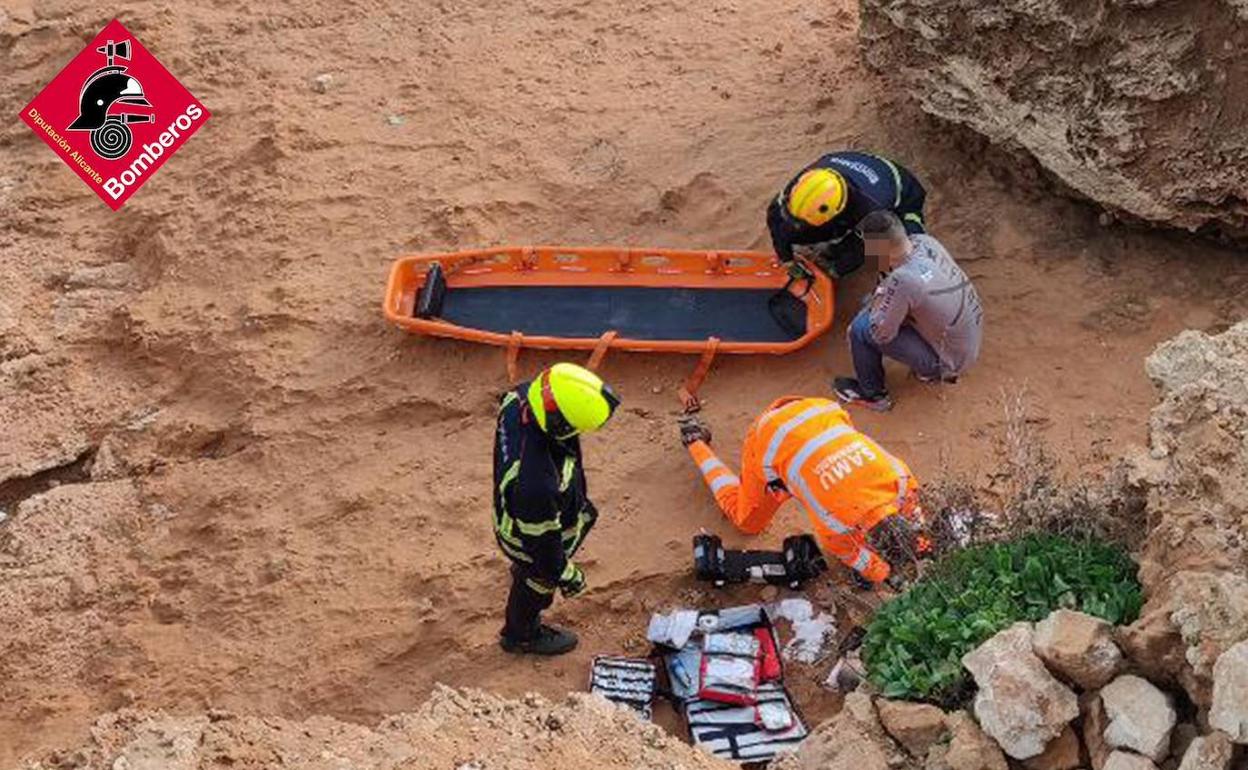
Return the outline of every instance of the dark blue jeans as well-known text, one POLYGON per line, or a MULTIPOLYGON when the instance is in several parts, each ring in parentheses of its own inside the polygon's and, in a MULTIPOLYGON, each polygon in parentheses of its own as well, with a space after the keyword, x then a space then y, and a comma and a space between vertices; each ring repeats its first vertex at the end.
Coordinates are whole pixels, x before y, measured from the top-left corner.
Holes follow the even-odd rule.
POLYGON ((888 343, 880 345, 871 338, 869 312, 864 308, 855 318, 848 330, 849 345, 856 376, 865 396, 874 396, 887 392, 883 362, 883 357, 887 356, 909 366, 915 374, 924 379, 939 379, 942 375, 941 360, 935 351, 919 334, 913 327, 903 324, 895 338, 888 343))

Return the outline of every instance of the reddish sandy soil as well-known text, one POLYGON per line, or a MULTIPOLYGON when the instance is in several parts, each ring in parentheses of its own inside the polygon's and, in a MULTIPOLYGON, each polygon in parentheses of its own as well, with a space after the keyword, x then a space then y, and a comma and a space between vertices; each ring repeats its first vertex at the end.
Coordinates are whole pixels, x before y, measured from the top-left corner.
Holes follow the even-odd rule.
MULTIPOLYGON (((729 534, 674 437, 675 389, 692 359, 614 355, 603 369, 627 402, 611 429, 586 441, 591 487, 604 517, 585 550, 592 591, 555 612, 585 636, 577 654, 548 662, 507 659, 494 645, 507 580, 489 531, 490 455, 495 397, 506 384, 499 350, 410 337, 383 324, 378 307, 387 264, 398 254, 504 243, 616 244, 735 248, 765 246, 762 205, 795 168, 833 147, 873 147, 902 159, 928 183, 932 229, 964 263, 985 298, 988 335, 982 362, 958 387, 935 391, 897 376, 895 412, 861 417, 861 425, 929 477, 949 467, 984 480, 995 467, 1004 393, 1030 392, 1035 423, 1069 467, 1100 463, 1142 437, 1153 394, 1140 363, 1154 344, 1183 328, 1219 328, 1248 311, 1248 271, 1241 256, 1186 237, 1099 226, 1096 210, 1058 197, 1026 166, 1015 167, 969 138, 928 121, 859 61, 852 2, 591 3, 575 0, 387 5, 301 0, 288 4, 121 2, 115 12, 213 112, 212 120, 117 214, 111 212, 14 116, 109 18, 89 2, 16 0, 1 11, 0 147, 0 506, 11 515, 0 535, 0 763, 79 739, 95 715, 126 704, 191 712, 210 706, 297 717, 321 712, 364 722, 418 705, 435 681, 552 694, 581 687, 593 652, 638 649, 648 611, 678 602, 726 603, 756 598, 754 587, 721 596, 700 593, 686 573, 688 538, 700 528, 729 534), (310 87, 321 72, 334 76, 325 94, 310 87)), ((837 330, 799 355, 718 361, 704 392, 719 446, 730 457, 749 419, 778 394, 825 394, 830 376, 845 370, 844 317, 870 285, 865 275, 841 285, 837 330)), ((818 671, 794 673, 810 713, 834 707, 809 681, 818 671)), ((804 526, 797 510, 784 514, 768 543, 804 526)), ((521 364, 530 373, 554 358, 526 353, 521 364)))

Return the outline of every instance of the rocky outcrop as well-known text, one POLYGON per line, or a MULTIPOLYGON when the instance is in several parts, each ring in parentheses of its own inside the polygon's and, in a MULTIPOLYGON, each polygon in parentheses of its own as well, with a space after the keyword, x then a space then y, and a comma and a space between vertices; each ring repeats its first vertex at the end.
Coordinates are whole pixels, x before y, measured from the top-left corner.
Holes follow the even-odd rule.
POLYGON ((1180 684, 1197 704, 1208 705, 1212 695, 1213 665, 1223 651, 1248 635, 1248 578, 1229 572, 1183 571, 1164 581, 1159 579, 1150 582, 1153 589, 1140 619, 1120 633, 1119 640, 1132 661, 1151 678, 1180 684))
POLYGON ((861 0, 861 37, 868 62, 904 85, 928 113, 973 129, 999 145, 1027 153, 1077 194, 1132 217, 1187 229, 1248 236, 1248 59, 1243 53, 1248 37, 1248 9, 1241 0, 1190 0, 1186 2, 1064 2, 957 0, 861 0))
POLYGON ((1027 759, 1042 754, 1050 742, 1058 737, 1079 712, 1076 695, 1051 675, 1033 651, 1033 632, 1029 623, 1017 623, 997 634, 963 658, 963 664, 972 675, 979 689, 974 702, 974 712, 981 726, 1002 748, 1006 754, 1016 759, 1027 759))
POLYGON ((1034 650, 1049 668, 1060 677, 1084 690, 1095 690, 1107 684, 1119 670, 1123 660, 1122 654, 1113 640, 1113 627, 1104 620, 1079 612, 1062 609, 1054 612, 1035 626, 1034 650))
POLYGON ((1213 665, 1228 648, 1248 637, 1248 488, 1248 325, 1246 321, 1217 336, 1188 331, 1159 347, 1147 360, 1147 371, 1160 390, 1161 400, 1150 416, 1150 451, 1133 459, 1132 479, 1146 490, 1151 531, 1139 559, 1147 600, 1139 620, 1120 634, 1119 642, 1132 663, 1152 680, 1179 683, 1197 706, 1208 707, 1212 701, 1213 665))
POLYGON ((1248 641, 1241 641, 1222 654, 1215 664, 1213 674, 1214 679, 1212 705, 1208 720, 1211 726, 1226 733, 1236 743, 1248 744, 1248 641))

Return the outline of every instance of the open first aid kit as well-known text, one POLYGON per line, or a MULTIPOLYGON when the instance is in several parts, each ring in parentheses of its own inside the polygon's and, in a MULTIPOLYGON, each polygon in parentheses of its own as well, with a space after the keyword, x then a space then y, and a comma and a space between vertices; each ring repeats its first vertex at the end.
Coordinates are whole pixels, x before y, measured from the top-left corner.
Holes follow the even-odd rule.
POLYGON ((774 625, 760 604, 698 614, 695 631, 679 635, 685 643, 677 648, 662 640, 652 640, 667 647, 663 660, 673 696, 685 718, 692 741, 724 759, 750 763, 768 761, 783 752, 794 749, 809 734, 783 685, 783 668, 774 625))

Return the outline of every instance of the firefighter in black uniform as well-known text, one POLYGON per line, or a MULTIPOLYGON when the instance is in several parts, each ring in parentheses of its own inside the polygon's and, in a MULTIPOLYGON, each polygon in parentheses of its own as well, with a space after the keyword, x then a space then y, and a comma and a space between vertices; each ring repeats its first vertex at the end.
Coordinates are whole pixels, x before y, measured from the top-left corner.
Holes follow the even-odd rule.
POLYGON ((909 234, 925 233, 923 210, 926 194, 922 185, 909 170, 884 157, 862 152, 842 151, 825 155, 799 172, 770 204, 767 211, 767 222, 775 251, 782 262, 789 263, 794 259, 794 245, 813 247, 815 261, 834 278, 845 276, 861 267, 865 260, 863 241, 854 230, 867 214, 880 209, 890 209, 900 218, 909 234))
POLYGON ((560 362, 503 396, 498 416, 494 463, 494 528, 498 545, 511 562, 512 583, 499 643, 508 652, 559 655, 574 649, 578 638, 571 632, 541 623, 540 614, 552 604, 557 589, 567 598, 584 591, 586 580, 581 568, 571 560, 597 519, 597 511, 588 497, 578 435, 600 428, 610 418, 620 401, 595 373, 574 364, 560 362))

